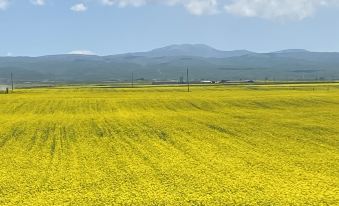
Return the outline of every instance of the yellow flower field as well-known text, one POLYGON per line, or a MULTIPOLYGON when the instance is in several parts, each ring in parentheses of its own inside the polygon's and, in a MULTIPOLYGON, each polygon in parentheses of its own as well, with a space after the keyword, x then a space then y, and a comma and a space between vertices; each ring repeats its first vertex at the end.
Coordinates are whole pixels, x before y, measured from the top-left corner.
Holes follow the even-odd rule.
POLYGON ((9 95, 0 94, 0 205, 339 205, 339 85, 289 85, 287 86, 231 86, 193 87, 191 93, 187 93, 185 88, 175 87, 156 87, 127 89, 119 88, 72 87, 37 89, 20 89, 9 95))

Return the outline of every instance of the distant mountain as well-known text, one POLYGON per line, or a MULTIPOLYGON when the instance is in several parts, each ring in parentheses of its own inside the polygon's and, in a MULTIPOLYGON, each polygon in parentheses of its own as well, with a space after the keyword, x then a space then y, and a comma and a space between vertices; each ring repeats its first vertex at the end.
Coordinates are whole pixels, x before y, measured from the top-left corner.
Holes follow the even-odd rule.
POLYGON ((304 50, 286 50, 268 53, 257 53, 244 50, 230 51, 221 51, 205 45, 197 44, 195 45, 186 44, 182 45, 174 45, 152 50, 148 52, 141 52, 107 56, 83 55, 56 55, 37 57, 0 57, 0 84, 8 83, 9 74, 13 71, 16 81, 72 81, 83 82, 88 81, 129 80, 133 71, 136 78, 164 80, 177 79, 180 77, 188 66, 190 69, 192 79, 198 80, 203 79, 210 79, 219 80, 226 79, 230 80, 247 79, 263 79, 290 80, 339 79, 339 53, 331 52, 312 52, 304 50))
POLYGON ((182 45, 172 45, 152 50, 150 52, 138 53, 141 55, 150 57, 173 56, 190 56, 212 58, 224 58, 236 56, 240 56, 248 54, 251 54, 252 52, 246 50, 224 51, 218 50, 206 45, 200 44, 184 44, 182 45))

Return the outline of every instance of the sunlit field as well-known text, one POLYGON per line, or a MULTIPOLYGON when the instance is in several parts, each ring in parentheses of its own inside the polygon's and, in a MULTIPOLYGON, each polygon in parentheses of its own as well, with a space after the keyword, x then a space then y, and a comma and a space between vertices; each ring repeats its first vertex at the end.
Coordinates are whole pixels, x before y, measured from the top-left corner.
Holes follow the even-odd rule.
POLYGON ((339 85, 286 85, 284 86, 231 86, 193 87, 189 94, 184 87, 114 88, 81 88, 71 87, 40 89, 20 89, 9 95, 0 94, 0 205, 114 205, 118 204, 131 205, 339 205, 339 85))

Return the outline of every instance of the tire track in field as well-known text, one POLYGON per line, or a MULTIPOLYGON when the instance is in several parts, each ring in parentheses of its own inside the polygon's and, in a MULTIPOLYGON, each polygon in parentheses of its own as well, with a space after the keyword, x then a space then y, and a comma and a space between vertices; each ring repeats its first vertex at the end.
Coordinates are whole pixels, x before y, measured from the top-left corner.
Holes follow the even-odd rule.
MULTIPOLYGON (((178 155, 180 154, 186 160, 181 163, 192 165, 197 165, 201 164, 201 156, 192 155, 189 151, 194 148, 198 148, 197 144, 193 143, 192 145, 188 139, 184 139, 183 140, 181 136, 182 142, 168 141, 161 141, 162 148, 157 152, 161 153, 160 151, 166 151, 165 147, 172 154, 174 149, 178 155), (183 145, 181 144, 187 145, 187 148, 183 148, 178 145, 183 145)), ((213 163, 209 160, 204 161, 204 165, 201 165, 195 168, 197 169, 199 168, 206 172, 210 174, 211 181, 215 181, 219 182, 223 180, 217 175, 217 169, 213 163)), ((158 136, 160 131, 164 131, 164 127, 161 127, 161 129, 155 129, 160 125, 152 125, 149 123, 147 124, 143 123, 142 125, 147 127, 140 133, 146 133, 148 137, 154 136, 158 136), (149 131, 150 133, 145 132, 149 131)), ((150 154, 154 153, 155 148, 151 147, 152 143, 152 139, 147 138, 147 143, 143 144, 143 149, 147 149, 146 153, 150 154)), ((151 167, 152 167, 156 170, 160 177, 165 171, 159 171, 156 163, 151 163, 151 167)), ((165 133, 173 135, 180 136, 184 133, 181 132, 175 132, 171 133, 167 131, 165 133)), ((162 126, 167 123, 162 122, 162 126)), ((150 158, 146 158, 146 160, 150 161, 150 158)), ((133 141, 131 141, 131 144, 136 143, 133 141)), ((145 154, 142 155, 145 156, 145 154)))
POLYGON ((24 135, 26 130, 23 126, 23 122, 21 121, 19 121, 9 126, 9 128, 6 128, 4 134, 0 135, 0 149, 6 145, 10 140, 14 140, 19 138, 23 138, 23 133, 24 135))

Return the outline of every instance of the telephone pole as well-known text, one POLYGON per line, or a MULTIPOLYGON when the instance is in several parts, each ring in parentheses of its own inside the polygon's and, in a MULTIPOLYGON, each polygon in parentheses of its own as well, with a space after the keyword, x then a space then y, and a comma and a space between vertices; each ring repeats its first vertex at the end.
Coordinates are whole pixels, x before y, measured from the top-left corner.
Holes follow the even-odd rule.
POLYGON ((187 86, 188 92, 190 92, 190 88, 189 75, 189 70, 187 67, 187 86))
POLYGON ((14 91, 14 84, 13 77, 13 73, 11 71, 11 90, 14 91))
POLYGON ((134 88, 134 73, 132 71, 132 88, 134 88))

